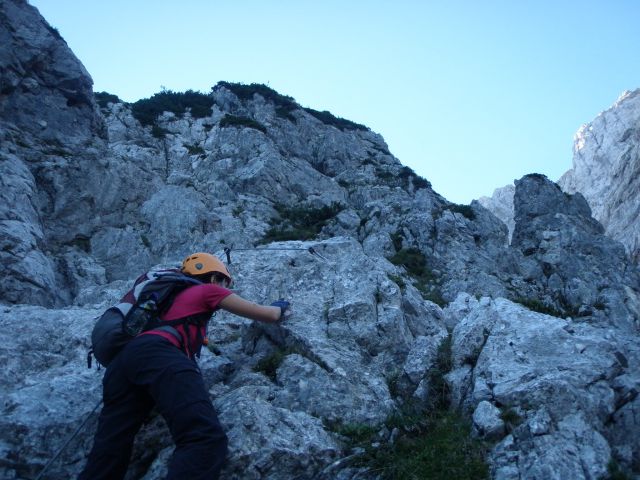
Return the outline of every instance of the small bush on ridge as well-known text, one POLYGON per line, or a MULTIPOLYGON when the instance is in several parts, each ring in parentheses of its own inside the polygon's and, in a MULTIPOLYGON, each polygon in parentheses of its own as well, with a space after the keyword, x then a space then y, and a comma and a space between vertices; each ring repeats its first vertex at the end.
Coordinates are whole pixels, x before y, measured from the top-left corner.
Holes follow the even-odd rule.
POLYGON ((178 116, 184 114, 187 109, 190 109, 191 115, 195 118, 202 118, 210 115, 213 102, 213 98, 209 95, 191 90, 184 92, 174 92, 170 90, 163 90, 149 98, 139 100, 131 105, 133 116, 144 126, 154 125, 158 116, 165 112, 171 112, 178 116))

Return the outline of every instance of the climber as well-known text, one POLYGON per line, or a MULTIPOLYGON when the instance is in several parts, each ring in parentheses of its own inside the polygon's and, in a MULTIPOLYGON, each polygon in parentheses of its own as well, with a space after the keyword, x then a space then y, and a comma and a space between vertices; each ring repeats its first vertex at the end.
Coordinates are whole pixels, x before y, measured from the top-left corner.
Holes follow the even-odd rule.
POLYGON ((225 461, 227 450, 227 439, 220 424, 194 357, 205 342, 206 324, 213 313, 220 308, 249 319, 275 324, 290 314, 290 303, 280 299, 269 306, 256 304, 245 300, 228 289, 232 283, 232 278, 224 263, 208 253, 195 253, 184 260, 180 271, 203 282, 180 291, 166 313, 160 315, 160 320, 167 321, 185 318, 201 320, 182 324, 177 328, 183 341, 165 330, 148 330, 131 340, 107 367, 103 380, 103 405, 93 446, 79 480, 122 479, 126 473, 135 436, 154 406, 164 418, 173 438, 175 449, 168 466, 167 479, 217 479, 225 461))

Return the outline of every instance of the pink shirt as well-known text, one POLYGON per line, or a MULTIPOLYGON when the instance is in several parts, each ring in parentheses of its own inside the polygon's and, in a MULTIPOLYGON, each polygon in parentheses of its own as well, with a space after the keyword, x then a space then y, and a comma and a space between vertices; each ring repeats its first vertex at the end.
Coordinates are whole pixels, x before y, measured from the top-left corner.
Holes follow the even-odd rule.
POLYGON ((206 312, 212 313, 218 309, 219 302, 234 292, 220 286, 213 284, 203 284, 187 288, 178 294, 169 310, 162 316, 162 320, 172 320, 182 318, 188 316, 206 312))
MULTIPOLYGON (((193 286, 186 289, 178 294, 168 311, 160 317, 163 320, 175 320, 194 315, 206 313, 210 315, 214 313, 219 307, 219 303, 225 298, 234 292, 214 284, 203 284, 193 286)), ((197 325, 189 325, 187 333, 183 325, 174 327, 181 334, 187 355, 191 357, 200 350, 201 344, 197 339, 206 337, 206 324, 201 326, 199 333, 197 325)), ((151 330, 142 334, 150 334, 162 336, 179 348, 183 347, 175 336, 165 331, 151 330)))

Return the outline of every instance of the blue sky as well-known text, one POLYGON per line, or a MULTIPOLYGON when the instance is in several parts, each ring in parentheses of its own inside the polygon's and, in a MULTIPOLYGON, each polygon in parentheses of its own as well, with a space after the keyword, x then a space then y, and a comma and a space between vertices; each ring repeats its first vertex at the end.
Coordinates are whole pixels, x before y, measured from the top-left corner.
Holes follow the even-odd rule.
POLYGON ((60 33, 93 77, 95 91, 108 91, 129 102, 148 97, 164 88, 180 91, 191 89, 207 92, 220 80, 247 83, 263 83, 307 106, 364 124, 384 137, 394 155, 432 183, 435 190, 453 202, 467 203, 528 173, 539 172, 556 181, 571 166, 573 137, 578 128, 612 105, 623 91, 640 88, 640 2, 636 0, 439 1, 281 0, 109 0, 29 0, 60 33))

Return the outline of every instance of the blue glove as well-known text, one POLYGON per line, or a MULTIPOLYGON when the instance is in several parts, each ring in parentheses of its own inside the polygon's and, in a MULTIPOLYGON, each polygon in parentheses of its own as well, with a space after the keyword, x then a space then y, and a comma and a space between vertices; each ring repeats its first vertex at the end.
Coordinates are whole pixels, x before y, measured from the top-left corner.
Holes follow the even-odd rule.
POLYGON ((283 300, 285 299, 280 299, 270 304, 272 306, 279 307, 281 310, 280 320, 284 319, 285 313, 289 308, 290 306, 290 302, 283 300))

